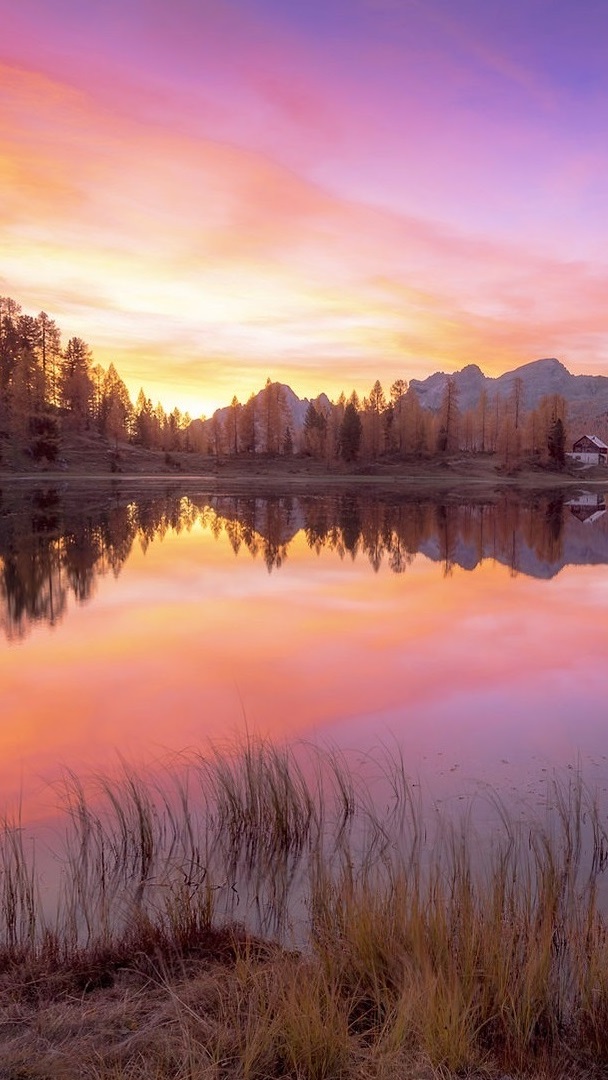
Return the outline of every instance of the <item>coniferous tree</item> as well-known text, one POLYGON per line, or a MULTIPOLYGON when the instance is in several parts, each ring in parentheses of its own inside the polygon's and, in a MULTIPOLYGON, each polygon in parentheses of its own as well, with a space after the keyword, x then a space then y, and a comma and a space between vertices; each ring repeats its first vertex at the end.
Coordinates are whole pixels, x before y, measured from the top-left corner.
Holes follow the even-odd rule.
POLYGON ((560 416, 556 416, 552 423, 548 433, 548 450, 549 458, 555 467, 561 470, 565 464, 565 431, 564 424, 560 416))
POLYGON ((78 337, 72 337, 68 342, 64 353, 60 386, 60 401, 62 406, 69 411, 74 427, 78 430, 83 430, 88 424, 90 403, 93 396, 93 383, 90 372, 91 364, 91 351, 87 343, 78 337))
POLYGON ((379 380, 376 380, 367 399, 367 406, 365 413, 368 441, 367 451, 372 460, 376 460, 384 448, 383 443, 382 417, 386 408, 386 401, 383 389, 379 380))
POLYGON ((19 346, 19 337, 18 322, 22 307, 15 301, 9 297, 0 297, 0 398, 7 402, 11 383, 14 365, 18 354, 19 346))
POLYGON ((325 448, 325 455, 328 463, 334 460, 339 455, 339 435, 346 405, 345 394, 341 392, 336 402, 331 405, 327 418, 327 430, 325 448))
POLYGON ((263 393, 263 434, 265 451, 270 454, 275 455, 280 453, 286 424, 286 413, 283 388, 279 383, 273 383, 268 377, 263 393))
POLYGON ((251 454, 255 454, 257 449, 257 412, 258 404, 255 396, 252 392, 247 402, 243 407, 239 419, 239 443, 242 450, 247 453, 251 454))
POLYGON ((215 455, 216 459, 220 457, 224 450, 224 429, 220 415, 219 410, 216 410, 211 419, 211 431, 209 447, 209 452, 215 455))
POLYGON ((484 387, 481 391, 476 411, 476 425, 475 448, 485 454, 487 448, 488 422, 488 396, 487 391, 484 387))
POLYGON ((311 401, 308 406, 305 416, 303 429, 304 445, 306 452, 315 457, 321 458, 325 455, 325 451, 327 432, 327 419, 324 413, 311 401))
POLYGON ((229 452, 237 456, 239 449, 239 418, 242 408, 235 394, 230 404, 227 425, 227 439, 229 452))
POLYGON ((55 406, 59 405, 58 394, 58 386, 59 368, 61 356, 61 337, 59 329, 54 321, 42 310, 37 318, 38 330, 38 348, 42 370, 44 398, 48 405, 55 406))
POLYGON ((346 462, 352 462, 358 455, 361 443, 362 429, 362 425, 360 417, 353 402, 350 400, 345 409, 343 419, 340 427, 339 438, 339 449, 340 455, 346 462))
POLYGON ((127 439, 131 432, 133 417, 133 408, 127 388, 124 382, 118 374, 113 364, 111 363, 103 381, 99 414, 99 427, 101 432, 116 441, 127 439))
POLYGON ((393 447, 397 450, 400 455, 404 453, 405 435, 404 423, 405 405, 405 397, 407 390, 407 383, 405 379, 399 378, 390 386, 390 394, 394 417, 391 431, 391 435, 393 447))
POLYGON ((135 407, 133 436, 136 443, 144 448, 150 449, 154 445, 155 429, 155 422, 154 411, 151 400, 147 398, 142 387, 138 395, 135 407))
POLYGON ((282 448, 282 454, 289 456, 293 455, 294 451, 293 438, 290 425, 288 424, 285 429, 282 448))
POLYGON ((440 412, 440 423, 437 440, 437 449, 440 453, 453 452, 458 449, 458 431, 459 425, 458 392, 455 380, 451 375, 447 380, 440 412))

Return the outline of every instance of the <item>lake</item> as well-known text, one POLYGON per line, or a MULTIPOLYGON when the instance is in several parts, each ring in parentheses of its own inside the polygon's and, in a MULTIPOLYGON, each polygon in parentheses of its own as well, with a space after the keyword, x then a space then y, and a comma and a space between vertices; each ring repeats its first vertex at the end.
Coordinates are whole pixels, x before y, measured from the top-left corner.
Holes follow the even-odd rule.
POLYGON ((289 743, 304 740, 336 746, 362 760, 380 744, 398 746, 408 775, 440 801, 490 784, 525 805, 542 803, 543 785, 555 772, 578 771, 603 793, 608 783, 606 713, 608 626, 608 517, 603 490, 516 494, 508 490, 461 500, 454 494, 400 493, 395 486, 308 492, 222 492, 215 481, 36 484, 14 480, 3 482, 0 505, 0 685, 2 693, 2 748, 0 778, 6 804, 21 802, 26 817, 46 814, 54 783, 65 766, 79 774, 114 768, 119 755, 133 763, 155 762, 178 750, 238 740, 245 732, 289 743))
MULTIPOLYGON (((294 965, 290 1015, 310 972, 328 971, 313 1007, 325 1030, 328 1002, 356 992, 350 1016, 365 1018, 365 1036, 410 1043, 413 1001, 437 1033, 436 1062, 486 1062, 494 1042, 508 1069, 571 1032, 591 1061, 605 1061, 608 765, 605 733, 608 525, 604 491, 435 493, 364 482, 314 493, 292 480, 292 491, 224 489, 213 478, 187 482, 2 482, 0 508, 0 681, 2 710, 0 772, 6 815, 0 817, 0 946, 7 971, 22 971, 23 995, 48 980, 53 988, 71 970, 69 996, 95 1010, 105 987, 116 1001, 139 970, 148 989, 174 972, 236 980, 235 1015, 255 997, 255 986, 276 984, 274 955, 294 965)), ((304 1012, 304 1044, 312 1028, 304 1012)))

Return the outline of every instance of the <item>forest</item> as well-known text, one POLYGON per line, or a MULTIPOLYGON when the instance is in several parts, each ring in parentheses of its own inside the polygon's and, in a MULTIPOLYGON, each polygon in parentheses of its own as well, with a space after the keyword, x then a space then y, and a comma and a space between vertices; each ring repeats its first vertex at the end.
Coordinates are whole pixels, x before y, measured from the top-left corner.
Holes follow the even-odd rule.
POLYGON ((123 443, 151 450, 196 452, 217 459, 260 455, 322 460, 328 465, 433 458, 461 452, 495 455, 506 468, 532 462, 559 469, 564 467, 568 423, 566 399, 557 394, 547 395, 534 409, 525 409, 523 380, 515 379, 508 399, 482 391, 474 409, 460 409, 456 381, 450 376, 438 411, 423 408, 414 389, 402 378, 395 379, 387 394, 378 379, 362 399, 355 391, 332 402, 323 394, 308 402, 303 419, 299 421, 292 404, 302 405, 289 388, 268 378, 263 389, 242 404, 235 395, 227 408, 194 420, 177 408, 167 411, 159 401, 155 406, 142 387, 134 404, 125 383, 112 362, 106 369, 94 361, 92 349, 81 337, 70 337, 64 346, 59 325, 43 310, 36 317, 23 312, 19 303, 8 297, 0 297, 0 464, 7 459, 9 448, 16 448, 35 462, 52 464, 60 459, 62 440, 73 433, 93 432, 107 439, 117 452, 123 443))

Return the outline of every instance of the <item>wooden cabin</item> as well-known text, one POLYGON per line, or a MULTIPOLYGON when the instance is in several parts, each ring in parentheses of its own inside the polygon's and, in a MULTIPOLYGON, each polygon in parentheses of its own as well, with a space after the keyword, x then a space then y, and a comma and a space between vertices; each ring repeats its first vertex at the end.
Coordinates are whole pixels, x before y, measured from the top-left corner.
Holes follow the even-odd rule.
POLYGON ((608 446, 598 437, 594 435, 584 435, 573 443, 572 452, 569 456, 579 461, 589 464, 608 464, 608 446))

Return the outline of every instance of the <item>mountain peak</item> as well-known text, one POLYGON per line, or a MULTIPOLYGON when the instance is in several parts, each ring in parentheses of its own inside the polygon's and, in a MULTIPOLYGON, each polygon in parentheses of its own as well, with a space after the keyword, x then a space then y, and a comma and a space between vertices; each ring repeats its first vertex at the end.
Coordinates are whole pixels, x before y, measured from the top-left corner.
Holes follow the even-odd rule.
POLYGON ((553 356, 552 358, 543 358, 527 363, 516 369, 511 374, 515 375, 525 370, 528 371, 534 370, 541 371, 563 372, 570 377, 571 374, 564 364, 553 356))
MULTIPOLYGON (((482 389, 491 397, 505 398, 510 395, 517 380, 523 384, 523 400, 526 408, 534 408, 544 396, 557 393, 571 400, 595 395, 608 387, 608 381, 602 376, 574 376, 555 356, 531 361, 495 378, 484 375, 483 371, 475 364, 468 365, 452 375, 458 391, 460 408, 464 410, 477 407, 482 389)), ((423 380, 411 380, 410 384, 416 392, 422 405, 434 411, 440 409, 447 381, 450 376, 437 372, 423 380)))

